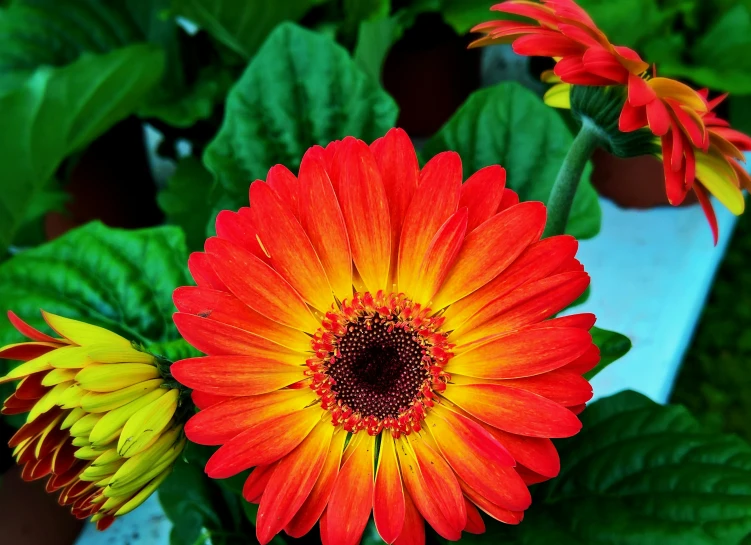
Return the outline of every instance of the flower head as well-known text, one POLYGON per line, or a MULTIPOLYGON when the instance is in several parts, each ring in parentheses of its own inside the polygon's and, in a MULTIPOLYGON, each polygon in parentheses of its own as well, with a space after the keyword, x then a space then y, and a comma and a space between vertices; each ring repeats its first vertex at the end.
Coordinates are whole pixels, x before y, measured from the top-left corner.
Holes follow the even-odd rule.
MULTIPOLYGON (((706 91, 697 91, 673 79, 656 76, 655 71, 631 49, 613 45, 582 8, 572 0, 543 0, 539 3, 526 0, 508 0, 491 8, 495 11, 528 18, 534 22, 493 21, 477 25, 473 30, 485 35, 473 43, 474 47, 497 43, 512 43, 515 53, 531 56, 547 56, 557 60, 553 73, 544 74, 544 80, 558 83, 546 94, 546 102, 557 107, 571 108, 571 86, 593 86, 622 88, 618 127, 605 127, 603 133, 612 129, 627 133, 639 131, 646 127, 658 138, 660 151, 656 153, 663 163, 668 201, 675 206, 681 204, 690 191, 694 191, 701 202, 717 243, 717 222, 707 192, 711 193, 734 214, 741 214, 745 207, 740 187, 748 187, 748 174, 737 162, 745 160, 742 152, 749 143, 748 137, 734 130, 729 137, 726 124, 710 112, 718 101, 708 102, 706 91), (718 134, 717 128, 726 135, 718 134)), ((602 112, 579 112, 596 119, 602 112)), ((608 101, 600 100, 596 109, 608 101)), ((645 147, 636 146, 635 150, 644 151, 645 147)))
POLYGON ((46 490, 51 493, 59 491, 59 504, 70 505, 74 515, 81 519, 90 517, 100 530, 107 528, 116 517, 132 511, 150 496, 170 473, 173 463, 184 447, 186 441, 175 415, 178 405, 179 390, 168 386, 163 378, 160 363, 153 355, 133 347, 129 341, 105 329, 43 312, 44 319, 61 338, 51 337, 33 328, 9 311, 9 317, 14 326, 32 341, 0 347, 0 358, 25 361, 0 379, 0 383, 20 380, 14 393, 4 402, 2 414, 29 413, 26 422, 11 439, 9 444, 18 463, 23 465, 22 478, 29 481, 47 477, 46 490))
POLYGON ((250 207, 218 214, 217 236, 206 241, 205 252, 193 254, 188 264, 198 285, 175 290, 175 322, 185 339, 208 356, 177 361, 171 369, 176 379, 191 388, 200 411, 186 425, 186 436, 199 444, 221 445, 205 466, 209 476, 221 479, 255 467, 245 483, 244 498, 259 503, 257 530, 260 543, 268 543, 281 529, 298 538, 319 522, 324 544, 357 544, 372 511, 380 536, 388 543, 419 544, 424 541, 424 519, 447 540, 484 529, 477 508, 502 521, 517 524, 532 501, 526 485, 556 476, 560 463, 550 438, 573 436, 581 427, 576 415, 593 394, 583 375, 600 357, 588 331, 595 320, 590 314, 547 319, 577 299, 590 280, 575 257, 577 242, 567 235, 540 240, 545 222, 545 206, 537 202, 519 203, 516 194, 505 188, 505 171, 499 166, 486 167, 463 183, 461 160, 454 152, 439 153, 420 170, 413 146, 404 131, 394 129, 370 146, 353 138, 310 149, 303 158, 298 177, 279 165, 250 187, 250 207))

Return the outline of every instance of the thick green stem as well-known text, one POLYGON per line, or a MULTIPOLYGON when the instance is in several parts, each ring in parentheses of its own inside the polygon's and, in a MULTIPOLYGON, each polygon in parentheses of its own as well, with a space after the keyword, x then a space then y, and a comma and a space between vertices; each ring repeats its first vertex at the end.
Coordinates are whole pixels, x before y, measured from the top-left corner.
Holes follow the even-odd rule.
POLYGON ((547 205, 548 217, 544 237, 563 234, 569 217, 572 205, 584 168, 595 150, 601 142, 600 130, 588 119, 584 118, 581 128, 574 140, 562 164, 551 192, 547 205))

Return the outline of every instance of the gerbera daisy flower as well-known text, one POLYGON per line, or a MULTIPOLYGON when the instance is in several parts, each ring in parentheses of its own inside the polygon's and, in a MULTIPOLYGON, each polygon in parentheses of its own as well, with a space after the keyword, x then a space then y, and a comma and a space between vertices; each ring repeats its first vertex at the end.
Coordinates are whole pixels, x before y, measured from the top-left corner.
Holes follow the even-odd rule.
MULTIPOLYGON (((668 201, 673 205, 680 205, 691 190, 695 192, 709 221, 716 244, 718 236, 716 218, 707 192, 711 193, 736 215, 742 213, 745 205, 740 189, 749 177, 737 161, 744 161, 742 145, 747 145, 747 137, 735 130, 732 137, 741 143, 739 147, 709 129, 708 124, 716 122, 705 96, 688 86, 670 78, 656 77, 655 71, 631 49, 613 45, 584 10, 572 0, 544 0, 540 3, 523 0, 509 0, 491 7, 495 11, 528 18, 533 22, 493 21, 478 25, 472 30, 485 35, 469 46, 475 47, 498 43, 511 43, 515 52, 522 55, 552 57, 556 62, 555 69, 542 75, 544 80, 557 83, 546 95, 546 102, 557 107, 571 108, 571 86, 594 86, 623 89, 623 99, 617 103, 621 109, 617 129, 609 121, 599 128, 606 133, 612 129, 626 133, 638 131, 646 127, 659 139, 659 156, 663 164, 668 201)), ((582 113, 590 119, 608 118, 609 113, 590 109, 582 113)), ((596 100, 595 110, 614 106, 608 99, 596 100)), ((651 146, 636 146, 632 151, 642 152, 651 146)), ((619 136, 610 134, 616 141, 619 136)))
POLYGON ((563 82, 579 85, 627 85, 630 74, 640 74, 647 70, 649 65, 634 51, 626 46, 614 46, 586 12, 572 0, 544 0, 540 3, 524 0, 509 0, 490 7, 492 11, 528 18, 534 22, 526 22, 503 20, 481 23, 471 30, 485 35, 470 44, 470 48, 499 44, 510 44, 518 55, 550 57, 557 60, 554 72, 563 82))
POLYGON ((2 414, 28 414, 26 422, 11 439, 9 444, 18 463, 23 466, 22 477, 25 481, 47 478, 46 490, 51 493, 59 491, 59 504, 71 506, 72 514, 81 519, 90 517, 99 530, 106 529, 116 517, 130 512, 146 500, 169 474, 186 441, 177 412, 180 391, 164 379, 168 374, 160 361, 152 355, 133 346, 131 342, 103 328, 43 312, 44 319, 61 338, 52 337, 37 330, 9 311, 9 318, 18 331, 32 340, 0 348, 0 358, 25 361, 0 379, 0 383, 20 380, 14 393, 4 402, 2 414))
POLYGON ((198 286, 177 288, 175 323, 186 340, 207 356, 179 361, 172 366, 173 377, 192 389, 199 411, 186 425, 186 436, 199 444, 220 446, 205 466, 210 478, 227 478, 253 467, 242 492, 247 501, 258 503, 257 537, 265 545, 281 530, 296 538, 308 533, 320 519, 321 538, 326 545, 356 545, 372 512, 377 530, 385 542, 414 545, 424 542, 424 520, 446 539, 457 540, 463 532, 483 532, 478 509, 505 523, 518 524, 531 501, 527 485, 556 476, 560 463, 550 438, 573 436, 581 429, 577 414, 593 394, 582 374, 596 365, 600 356, 588 332, 595 318, 587 314, 548 319, 582 294, 590 279, 575 257, 577 241, 566 235, 540 240, 546 216, 542 202, 522 202, 505 185, 505 171, 497 165, 484 168, 462 183, 462 164, 456 152, 440 153, 420 169, 413 146, 404 131, 394 129, 371 145, 350 137, 323 148, 314 146, 303 157, 298 177, 280 165, 270 169, 266 180, 250 185, 250 207, 217 215, 217 236, 206 240, 205 252, 192 254, 188 264, 198 286))

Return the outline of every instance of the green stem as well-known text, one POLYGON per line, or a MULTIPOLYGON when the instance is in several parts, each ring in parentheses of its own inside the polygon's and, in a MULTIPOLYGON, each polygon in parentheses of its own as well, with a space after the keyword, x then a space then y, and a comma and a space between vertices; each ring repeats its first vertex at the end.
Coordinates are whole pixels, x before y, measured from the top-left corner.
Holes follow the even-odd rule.
POLYGON ((583 118, 581 129, 575 138, 562 164, 551 192, 547 205, 548 217, 544 237, 563 234, 565 230, 576 191, 586 165, 596 148, 600 145, 602 140, 599 129, 587 118, 583 118))

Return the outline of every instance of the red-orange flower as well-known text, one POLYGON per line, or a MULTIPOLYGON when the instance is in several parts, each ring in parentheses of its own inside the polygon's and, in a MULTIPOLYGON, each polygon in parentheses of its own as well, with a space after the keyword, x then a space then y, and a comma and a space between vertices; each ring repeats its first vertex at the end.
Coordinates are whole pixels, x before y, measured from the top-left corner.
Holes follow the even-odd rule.
POLYGON ((485 167, 463 183, 461 160, 455 152, 440 153, 419 170, 414 147, 404 132, 395 128, 370 146, 351 137, 323 148, 315 146, 305 154, 297 177, 280 165, 250 186, 250 208, 219 213, 216 234, 188 263, 198 285, 175 290, 175 322, 185 339, 208 356, 179 361, 170 368, 175 378, 191 388, 200 411, 185 425, 188 438, 200 444, 221 445, 205 466, 210 477, 225 478, 254 467, 244 486, 244 498, 258 504, 257 535, 263 545, 282 529, 295 538, 308 533, 320 519, 321 538, 326 545, 356 545, 372 512, 378 532, 386 542, 412 545, 424 543, 424 519, 445 539, 458 540, 462 531, 483 532, 479 509, 506 523, 517 524, 532 501, 526 485, 556 476, 560 463, 550 438, 573 436, 582 426, 575 415, 593 395, 582 374, 596 365, 600 356, 589 335, 595 317, 586 314, 547 319, 577 299, 590 280, 575 256, 577 241, 568 235, 542 239, 546 208, 539 202, 521 202, 505 185, 505 172, 500 166, 485 167))
POLYGON ((747 173, 737 162, 745 160, 741 152, 750 142, 745 135, 722 126, 719 133, 709 128, 720 121, 711 111, 706 95, 670 78, 656 77, 648 72, 649 65, 629 48, 613 45, 584 10, 572 0, 543 0, 539 3, 526 0, 508 0, 494 6, 491 10, 528 18, 535 22, 493 21, 478 25, 472 30, 486 35, 470 45, 474 47, 498 43, 512 43, 514 51, 521 55, 550 57, 556 60, 553 79, 548 73, 545 78, 562 82, 550 96, 552 105, 569 107, 569 92, 565 85, 606 86, 623 86, 625 91, 624 103, 619 122, 620 132, 632 132, 647 127, 660 141, 668 201, 674 205, 681 203, 692 189, 698 196, 717 242, 717 222, 707 191, 713 194, 734 214, 742 213, 745 205, 740 188, 749 186, 747 173))
POLYGON ((640 74, 650 66, 641 59, 637 53, 628 47, 612 45, 606 36, 583 9, 572 0, 544 0, 540 3, 524 0, 509 0, 489 8, 494 11, 529 18, 536 23, 512 21, 491 21, 477 25, 472 30, 486 35, 472 43, 469 47, 478 47, 495 44, 510 43, 518 55, 551 57, 557 60, 554 72, 563 82, 579 85, 600 85, 628 84, 629 74, 640 74))

